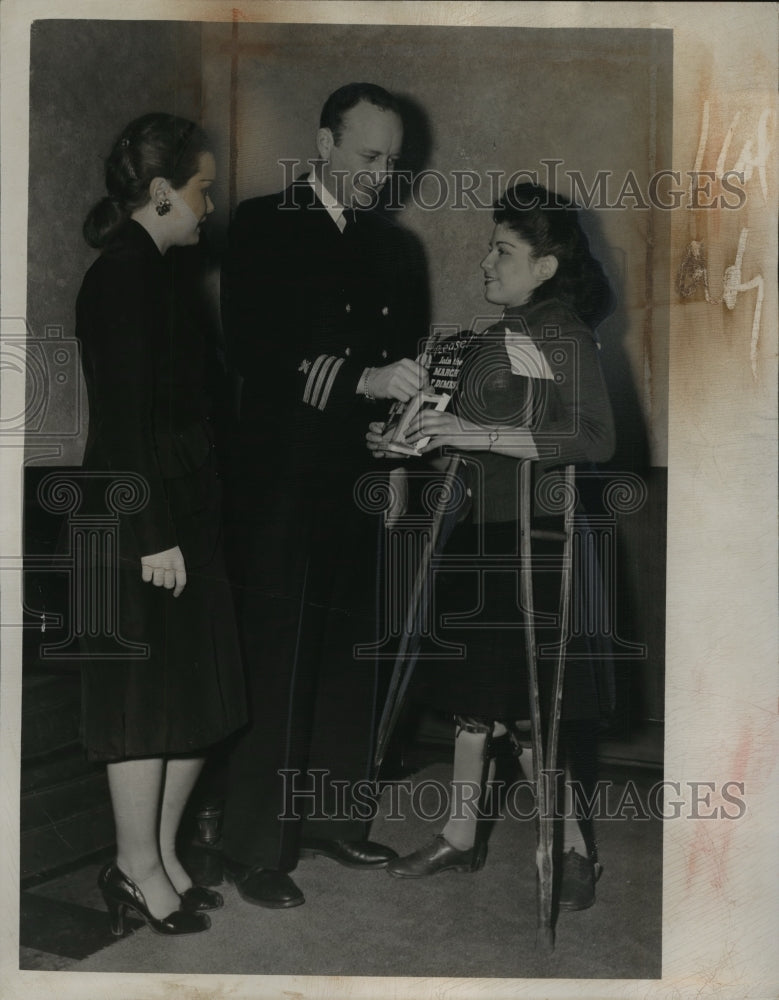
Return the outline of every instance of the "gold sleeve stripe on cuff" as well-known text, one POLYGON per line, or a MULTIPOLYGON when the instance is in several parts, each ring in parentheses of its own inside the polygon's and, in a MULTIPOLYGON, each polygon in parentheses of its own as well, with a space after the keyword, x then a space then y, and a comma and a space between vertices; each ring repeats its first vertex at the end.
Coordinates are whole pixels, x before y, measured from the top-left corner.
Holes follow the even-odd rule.
POLYGON ((326 355, 320 355, 315 360, 312 365, 303 393, 303 402, 309 404, 313 405, 312 400, 312 394, 317 378, 318 373, 323 364, 330 356, 326 355))
POLYGON ((324 361, 318 372, 316 380, 311 395, 310 405, 320 408, 320 399, 326 382, 327 376, 336 359, 332 356, 326 356, 324 361))
POLYGON ((331 367, 329 374, 320 399, 317 405, 320 409, 324 410, 328 402, 331 390, 337 374, 345 359, 339 357, 331 367))
POLYGON ((315 377, 306 401, 312 406, 322 409, 321 399, 327 384, 329 374, 336 363, 343 360, 331 355, 323 355, 318 358, 316 363, 317 369, 315 377))

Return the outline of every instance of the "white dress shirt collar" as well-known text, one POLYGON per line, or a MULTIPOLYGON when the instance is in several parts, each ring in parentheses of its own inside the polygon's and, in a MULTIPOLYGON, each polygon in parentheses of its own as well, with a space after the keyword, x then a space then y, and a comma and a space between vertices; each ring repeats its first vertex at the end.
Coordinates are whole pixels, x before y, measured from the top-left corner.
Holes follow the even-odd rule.
POLYGON ((316 196, 325 209, 338 227, 341 232, 343 232, 346 224, 343 213, 344 209, 340 202, 328 190, 322 183, 319 177, 313 171, 308 175, 308 180, 314 190, 316 196))

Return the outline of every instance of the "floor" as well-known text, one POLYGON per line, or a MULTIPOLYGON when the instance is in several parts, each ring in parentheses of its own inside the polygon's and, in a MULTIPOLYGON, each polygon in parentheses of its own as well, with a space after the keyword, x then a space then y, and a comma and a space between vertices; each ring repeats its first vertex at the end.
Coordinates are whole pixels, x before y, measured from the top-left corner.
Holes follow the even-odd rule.
MULTIPOLYGON (((659 978, 661 970, 662 823, 647 806, 648 791, 663 777, 657 768, 604 762, 602 776, 608 787, 609 813, 621 811, 621 816, 601 819, 596 829, 605 872, 598 885, 596 905, 586 911, 558 915, 555 948, 551 958, 535 950, 535 824, 507 815, 494 825, 486 867, 474 874, 445 873, 428 880, 394 880, 381 871, 355 872, 322 858, 303 860, 293 876, 306 894, 306 905, 288 911, 271 911, 246 904, 231 885, 222 886, 226 908, 214 913, 210 932, 173 941, 154 935, 143 925, 133 923, 118 940, 110 934, 104 905, 96 886, 97 873, 107 856, 94 857, 72 870, 23 888, 20 911, 20 969, 266 975, 428 976, 532 978, 659 978)), ((441 823, 416 817, 400 822, 393 818, 388 789, 371 835, 403 855, 439 829, 441 823)), ((437 781, 446 784, 451 770, 447 765, 436 761, 408 777, 405 794, 419 794, 424 813, 435 813, 436 802, 428 796, 437 781)), ((221 883, 220 855, 193 842, 188 853, 195 878, 206 885, 221 883)))

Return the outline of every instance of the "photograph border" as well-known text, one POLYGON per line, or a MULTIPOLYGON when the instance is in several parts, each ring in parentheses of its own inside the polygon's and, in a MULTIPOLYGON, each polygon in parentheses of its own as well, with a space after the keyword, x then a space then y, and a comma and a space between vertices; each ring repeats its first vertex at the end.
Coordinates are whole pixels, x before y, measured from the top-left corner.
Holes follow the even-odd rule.
MULTIPOLYGON (((775 994, 779 976, 775 943, 779 935, 778 798, 775 793, 779 740, 777 712, 777 369, 777 9, 775 3, 566 3, 248 2, 240 10, 219 2, 137 2, 29 0, 6 0, 0 8, 0 297, 0 321, 27 314, 28 115, 30 24, 44 18, 139 20, 306 22, 531 27, 670 28, 674 33, 673 166, 680 171, 714 169, 735 109, 750 121, 758 115, 767 123, 763 145, 737 133, 726 160, 745 161, 750 199, 741 216, 712 208, 704 217, 681 207, 672 211, 671 289, 694 235, 706 234, 710 259, 739 267, 733 300, 717 308, 702 295, 672 297, 670 314, 665 777, 683 784, 743 782, 747 809, 739 819, 688 819, 664 824, 663 975, 661 980, 364 979, 356 977, 89 974, 19 971, 18 920, 6 920, 0 954, 0 997, 181 997, 470 997, 763 997, 775 994), (763 276, 763 297, 755 347, 755 275, 763 276), (746 228, 750 239, 743 253, 738 237, 746 228)), ((23 432, 0 439, 3 517, 0 521, 0 725, 4 847, 0 878, 3 900, 18 899, 21 660, 21 527, 23 432)), ((1 422, 25 411, 18 373, 2 365, 1 422)), ((711 278, 717 289, 727 286, 725 270, 711 278)))

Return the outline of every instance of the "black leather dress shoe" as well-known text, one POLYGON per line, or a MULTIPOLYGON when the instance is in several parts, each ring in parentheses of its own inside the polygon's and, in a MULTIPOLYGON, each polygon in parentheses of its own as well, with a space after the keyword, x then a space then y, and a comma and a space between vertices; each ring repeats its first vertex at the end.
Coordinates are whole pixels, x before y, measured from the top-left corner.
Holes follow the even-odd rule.
POLYGON ((307 838, 302 841, 299 857, 311 857, 322 856, 330 858, 347 867, 354 868, 383 868, 392 860, 397 858, 396 852, 389 848, 369 840, 351 841, 332 840, 323 838, 307 838))
POLYGON ((294 907, 305 903, 305 896, 286 872, 249 866, 224 858, 224 871, 228 880, 234 883, 239 893, 244 900, 252 904, 273 909, 294 907))
POLYGON ((443 871, 474 872, 483 866, 486 854, 485 850, 477 851, 475 847, 465 850, 460 850, 451 845, 441 834, 435 836, 431 842, 409 855, 390 863, 387 867, 388 874, 396 877, 409 878, 417 878, 431 876, 443 871))
POLYGON ((571 848, 563 855, 562 864, 562 872, 560 888, 559 909, 566 911, 574 911, 586 909, 592 906, 595 901, 595 885, 602 872, 602 867, 593 857, 584 857, 571 848))

